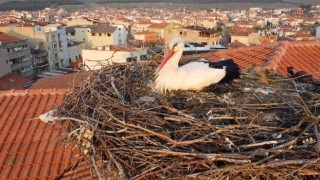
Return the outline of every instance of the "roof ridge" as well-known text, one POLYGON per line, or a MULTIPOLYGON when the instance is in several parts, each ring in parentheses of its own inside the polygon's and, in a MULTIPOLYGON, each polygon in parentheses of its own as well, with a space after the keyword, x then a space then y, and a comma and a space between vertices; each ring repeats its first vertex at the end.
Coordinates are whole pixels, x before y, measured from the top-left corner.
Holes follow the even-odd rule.
POLYGON ((289 42, 287 41, 280 41, 269 57, 265 64, 265 68, 266 67, 270 69, 276 70, 278 66, 278 65, 282 59, 283 55, 284 56, 289 45, 289 42))
POLYGON ((31 89, 21 90, 11 89, 13 90, 0 91, 0 97, 5 96, 21 96, 26 95, 43 94, 64 94, 71 89, 65 88, 55 88, 53 89, 31 89))
POLYGON ((228 49, 224 49, 217 51, 212 51, 212 53, 214 53, 218 55, 220 54, 224 54, 226 52, 236 52, 243 51, 245 50, 250 51, 254 48, 263 48, 270 47, 274 46, 274 43, 269 43, 265 44, 252 46, 245 46, 236 48, 228 49))

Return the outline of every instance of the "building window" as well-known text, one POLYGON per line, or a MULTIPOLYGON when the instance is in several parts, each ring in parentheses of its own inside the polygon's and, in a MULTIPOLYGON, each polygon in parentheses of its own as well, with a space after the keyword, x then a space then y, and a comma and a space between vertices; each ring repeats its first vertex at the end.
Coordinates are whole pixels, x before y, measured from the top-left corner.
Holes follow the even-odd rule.
POLYGON ((99 36, 102 36, 102 33, 99 33, 99 36))
POLYGON ((121 31, 121 28, 119 28, 119 31, 121 31))
POLYGON ((187 36, 187 32, 185 30, 183 33, 183 36, 187 36))
POLYGON ((137 57, 130 57, 125 60, 128 62, 137 62, 137 57))
POLYGON ((92 33, 92 36, 96 36, 96 34, 94 33, 92 33))
POLYGON ((146 61, 148 59, 147 55, 141 55, 140 57, 140 61, 146 61))
POLYGON ((112 35, 109 33, 107 33, 107 36, 110 37, 112 35))

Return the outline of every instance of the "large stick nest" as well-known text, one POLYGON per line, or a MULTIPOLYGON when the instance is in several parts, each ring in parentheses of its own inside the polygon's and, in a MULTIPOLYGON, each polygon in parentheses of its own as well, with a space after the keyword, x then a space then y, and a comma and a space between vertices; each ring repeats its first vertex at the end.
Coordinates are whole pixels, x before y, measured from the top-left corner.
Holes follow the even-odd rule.
POLYGON ((272 73, 267 73, 269 85, 259 84, 253 74, 244 73, 240 79, 235 80, 231 83, 213 85, 202 92, 184 91, 177 91, 164 94, 157 93, 153 88, 154 73, 157 63, 152 62, 109 66, 94 72, 82 87, 74 90, 68 94, 65 102, 60 109, 64 117, 70 117, 68 135, 65 141, 77 145, 81 152, 83 157, 92 163, 92 171, 102 178, 132 178, 136 179, 163 178, 196 178, 237 179, 250 178, 273 179, 278 178, 289 179, 293 177, 302 178, 318 178, 320 173, 320 167, 318 154, 320 145, 317 124, 319 120, 319 109, 320 97, 315 86, 311 84, 296 83, 292 80, 283 78, 272 73))

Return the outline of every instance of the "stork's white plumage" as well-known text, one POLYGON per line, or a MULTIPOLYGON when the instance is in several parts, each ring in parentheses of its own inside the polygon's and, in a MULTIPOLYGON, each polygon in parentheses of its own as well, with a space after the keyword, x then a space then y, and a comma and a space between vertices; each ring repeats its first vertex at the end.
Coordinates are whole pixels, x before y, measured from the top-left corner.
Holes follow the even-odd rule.
POLYGON ((194 90, 199 91, 208 86, 222 81, 231 80, 239 77, 239 69, 238 65, 233 62, 233 60, 222 60, 218 62, 214 63, 205 61, 201 61, 193 62, 187 64, 180 67, 178 65, 180 59, 182 55, 184 46, 184 42, 181 37, 177 37, 172 40, 169 44, 169 49, 166 56, 162 61, 156 72, 155 83, 155 87, 158 91, 162 92, 174 90, 194 90))

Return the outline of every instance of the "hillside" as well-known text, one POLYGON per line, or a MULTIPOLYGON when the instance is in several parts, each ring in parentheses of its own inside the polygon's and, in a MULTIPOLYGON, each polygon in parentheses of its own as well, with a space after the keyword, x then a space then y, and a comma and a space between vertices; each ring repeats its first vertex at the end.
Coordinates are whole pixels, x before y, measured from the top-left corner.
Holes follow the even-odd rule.
POLYGON ((82 1, 78 0, 13 0, 15 1, 9 0, 0 0, 1 5, 0 6, 0 11, 13 10, 36 10, 43 9, 46 7, 52 7, 62 5, 79 5, 84 4, 82 1), (16 5, 19 4, 19 6, 16 5))
POLYGON ((137 3, 149 4, 158 3, 156 4, 166 3, 183 4, 187 4, 201 5, 206 7, 207 4, 214 4, 218 7, 223 9, 246 8, 250 6, 259 6, 267 8, 278 7, 287 7, 298 6, 301 4, 319 4, 318 0, 306 0, 302 2, 297 0, 286 0, 286 3, 283 2, 283 0, 200 0, 196 1, 196 4, 194 0, 160 0, 162 1, 156 0, 0 0, 0 11, 13 10, 37 10, 42 9, 46 7, 54 7, 64 5, 84 5, 88 6, 87 2, 88 3, 107 4, 111 3, 114 4, 118 4, 120 7, 125 4, 125 5, 137 3), (19 6, 16 5, 19 4, 19 6))

